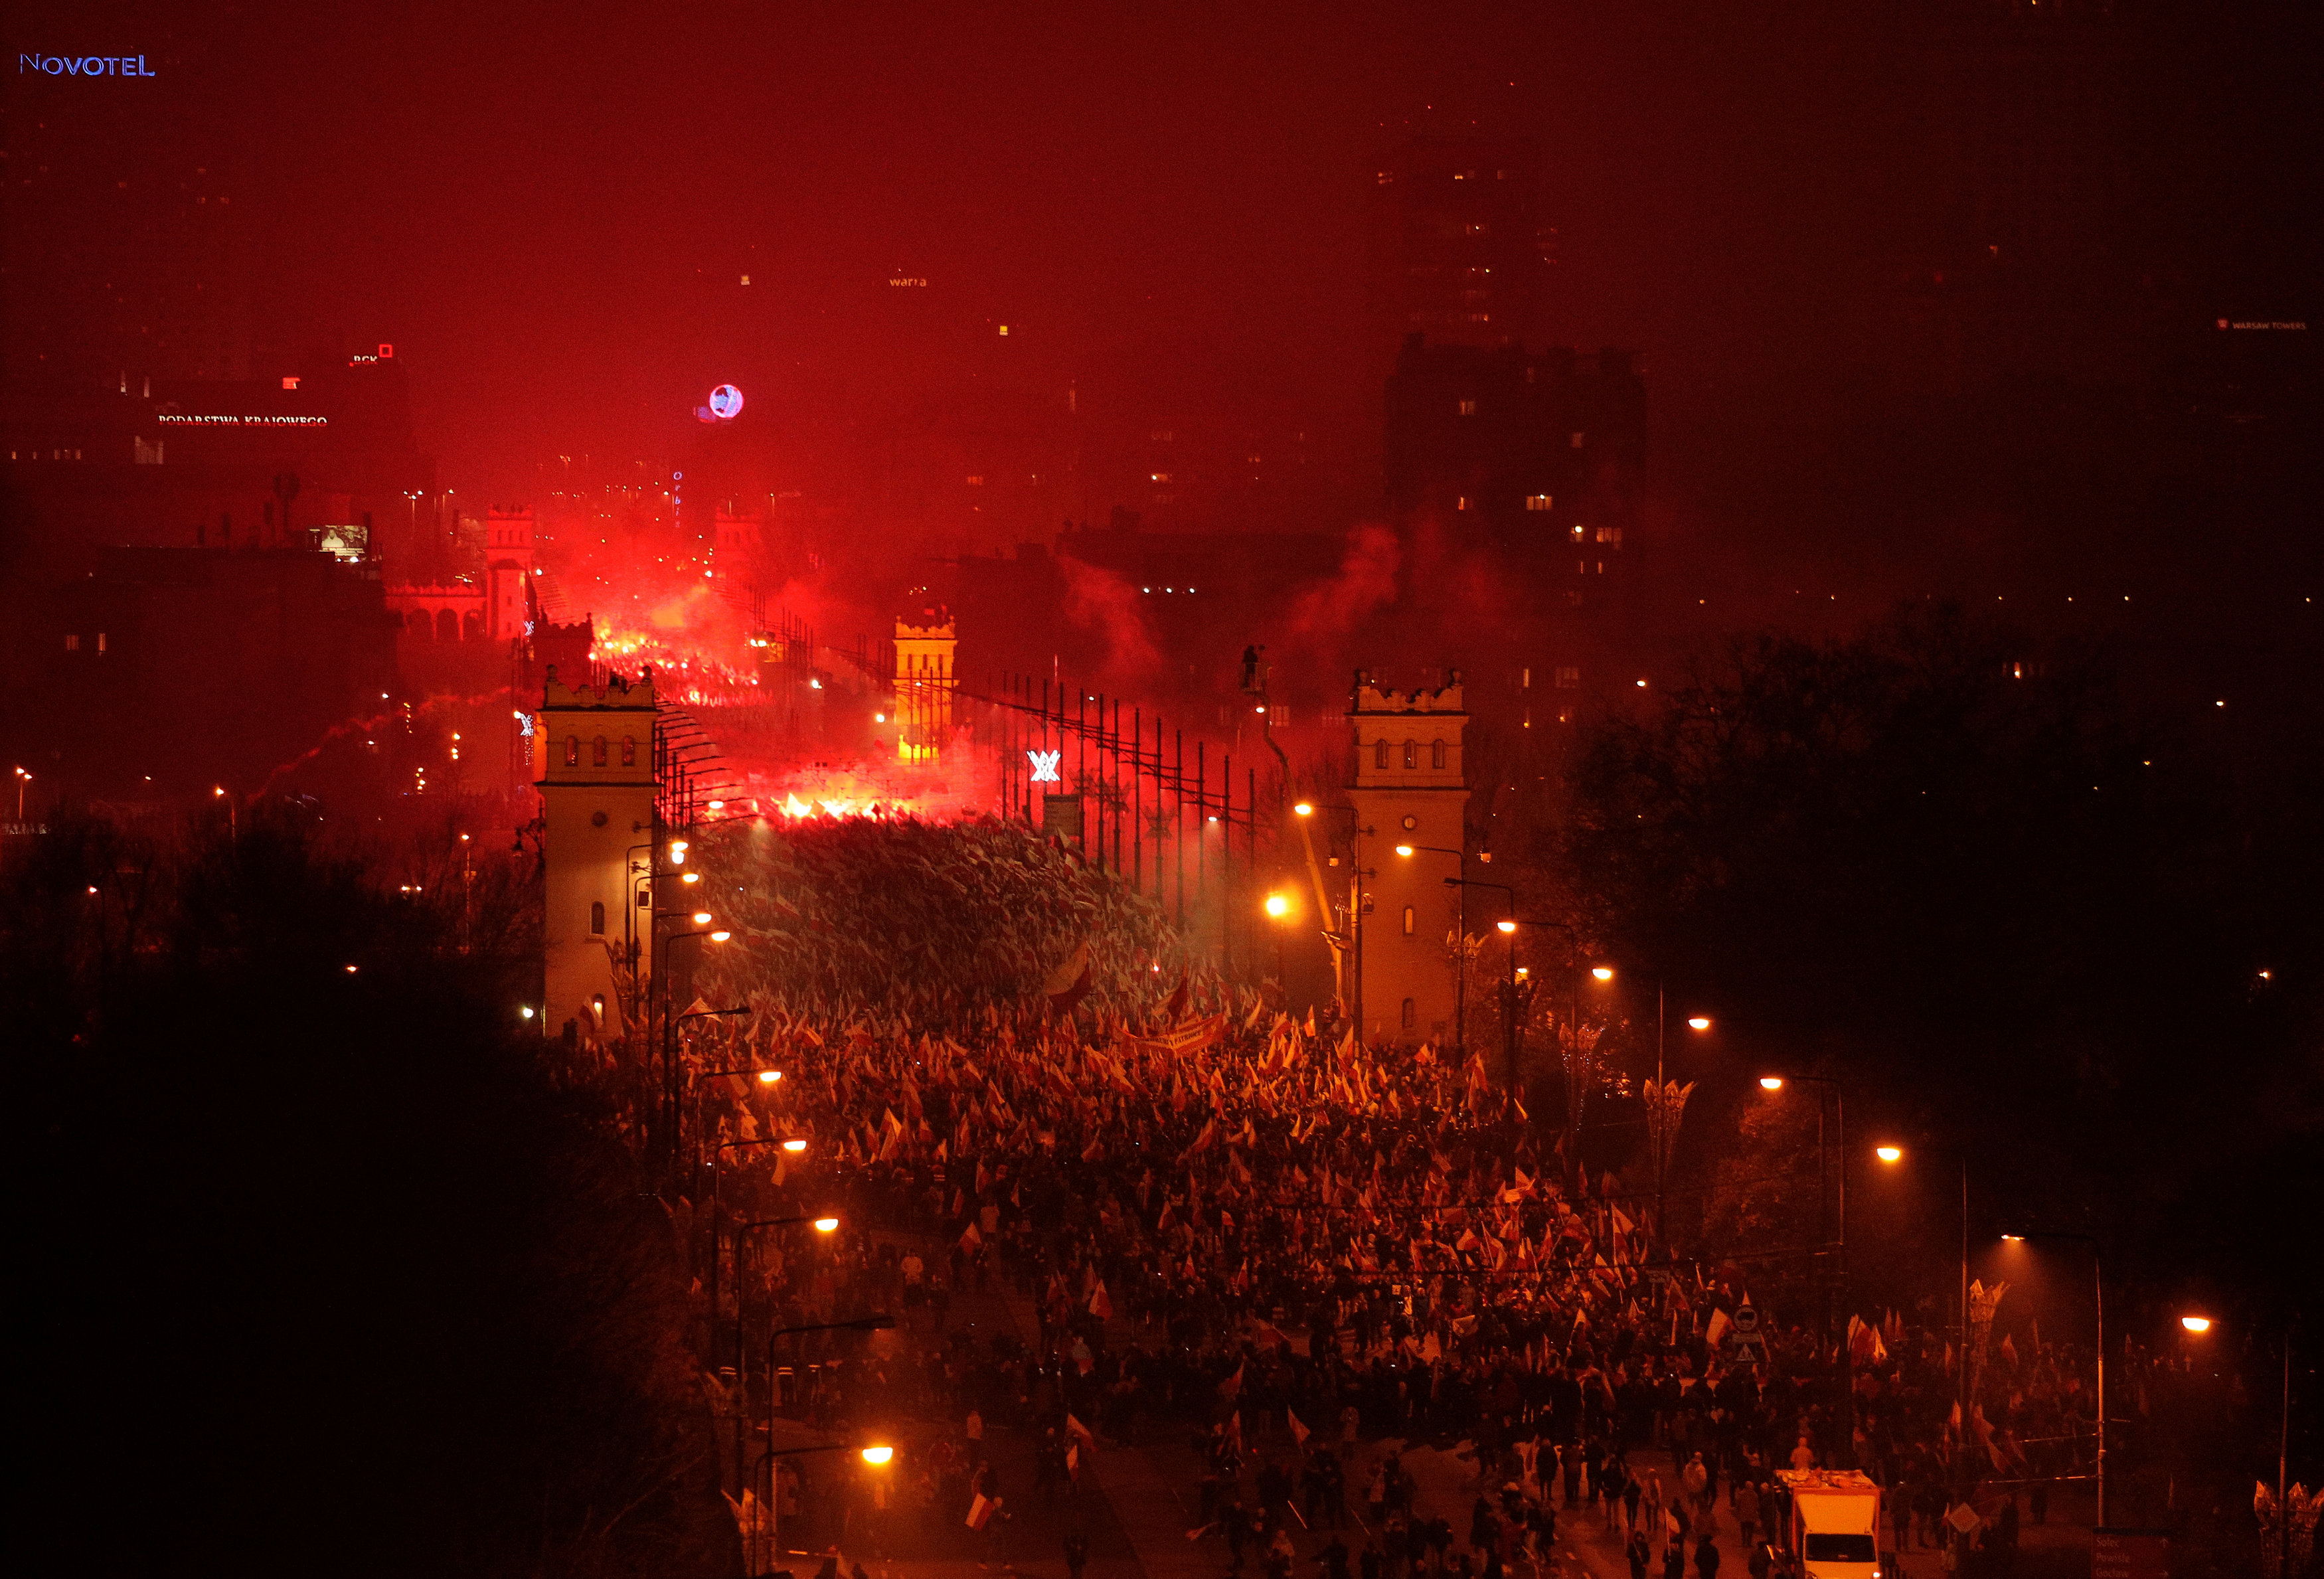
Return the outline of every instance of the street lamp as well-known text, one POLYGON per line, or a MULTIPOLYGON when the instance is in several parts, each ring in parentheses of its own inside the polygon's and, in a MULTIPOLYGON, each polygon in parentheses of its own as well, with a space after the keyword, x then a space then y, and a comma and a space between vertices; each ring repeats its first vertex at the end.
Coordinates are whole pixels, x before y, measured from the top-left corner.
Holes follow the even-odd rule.
POLYGON ((1456 1047, 1462 1057, 1466 1055, 1465 1030, 1466 939, 1465 920, 1466 856, 1464 849, 1399 844, 1395 848, 1398 856, 1408 859, 1420 851, 1452 855, 1459 864, 1460 896, 1456 905, 1456 924, 1459 946, 1456 950, 1456 1047))
MULTIPOLYGON (((875 1331, 893 1329, 893 1316, 881 1314, 861 1319, 778 1328, 770 1333, 767 1357, 767 1419, 768 1450, 763 1458, 767 1471, 767 1508, 770 1560, 779 1553, 779 1503, 776 1487, 775 1459, 830 1452, 857 1451, 862 1463, 874 1467, 884 1467, 893 1460, 893 1446, 884 1443, 862 1444, 835 1443, 778 1450, 774 1446, 773 1425, 777 1400, 774 1340, 784 1335, 825 1331, 875 1331)), ((736 1465, 738 1475, 743 1473, 739 1455, 736 1465)))
MULTIPOLYGON (((1276 979, 1279 986, 1283 986, 1286 974, 1284 960, 1283 923, 1291 910, 1289 898, 1282 892, 1273 892, 1266 897, 1263 906, 1265 913, 1277 924, 1274 929, 1276 947, 1276 979)), ((1288 1004, 1287 987, 1285 1001, 1288 1004)))
MULTIPOLYGON (((1360 841, 1376 831, 1363 825, 1354 807, 1325 807, 1322 810, 1346 814, 1351 819, 1351 888, 1350 925, 1352 947, 1352 990, 1342 993, 1355 1023, 1360 1044, 1366 1035, 1362 993, 1363 975, 1363 880, 1368 874, 1361 865, 1360 841)), ((1301 825, 1301 836, 1318 891, 1321 919, 1328 919, 1330 906, 1323 901, 1320 873, 1315 872, 1312 847, 1304 820, 1301 825)), ((1295 815, 1305 820, 1314 816, 1319 808, 1304 800, 1294 805, 1295 815)), ((1338 942, 1326 928, 1326 939, 1338 942)))
POLYGON ((1600 983, 1611 982, 1616 973, 1613 968, 1600 965, 1592 968, 1591 974, 1594 979, 1600 983))
MULTIPOLYGON (((2098 1242, 2091 1236, 2076 1233, 2028 1230, 2024 1233, 2003 1236, 2019 1243, 2029 1238, 2070 1241, 2089 1245, 2092 1256, 2093 1284, 2096 1304, 2097 1351, 2097 1405, 2098 1416, 2096 1450, 2097 1526, 2107 1527, 2107 1416, 2103 1297, 2102 1251, 2098 1242)), ((1967 1327, 1964 1322, 1964 1347, 1967 1342, 1967 1327)))
MULTIPOLYGON (((2288 1446, 2291 1392, 2292 1327, 2287 1324, 2282 1336, 2282 1371, 2280 1425, 2278 1483, 2275 1499, 2276 1531, 2279 1549, 2278 1579, 2290 1579, 2291 1509, 2287 1498, 2288 1446)), ((2215 1324, 2210 1316, 2190 1313, 2180 1317, 2182 1328, 2192 1335, 2207 1334, 2215 1324)))
MULTIPOLYGON (((1840 1165, 1837 1178, 1837 1267, 1832 1290, 1844 1301, 1847 1273, 1846 1245, 1846 1197, 1847 1150, 1845 1140, 1844 1088, 1837 1078, 1793 1075, 1761 1078, 1762 1088, 1778 1091, 1786 1080, 1829 1087, 1833 1094, 1840 1165)), ((1841 1330, 1843 1408, 1840 1412, 1841 1454, 1851 1467, 1854 1458, 1853 1350, 1843 1324, 1841 1330)), ((1821 1191, 1825 1168, 1821 1107, 1820 1103, 1818 1115, 1820 1219, 1821 1213, 1821 1191)), ((1894 1147, 1880 1148, 1883 1160, 1893 1161, 1899 1153, 1894 1147)), ((1827 1331, 1833 1323, 1828 1302, 1827 1331)), ((1966 1345, 1966 1323, 1964 1319, 1964 1349, 1966 1345)))
MULTIPOLYGON (((1959 1469, 1959 1459, 1964 1453, 1969 1408, 1968 1376, 1970 1322, 1969 1307, 1969 1172, 1966 1150, 1959 1153, 1960 1214, 1959 1281, 1960 1344, 1956 1380, 1957 1402, 1962 1423, 1953 1443, 1956 1474, 1959 1469)), ((1894 1166, 1904 1159, 1904 1149, 1892 1143, 1876 1148, 1875 1155, 1885 1164, 1894 1166)))
MULTIPOLYGON (((1518 926, 1514 914, 1515 894, 1510 885, 1462 878, 1446 878, 1446 886, 1458 886, 1465 898, 1465 889, 1471 886, 1494 889, 1503 893, 1508 914, 1495 925, 1506 938, 1506 978, 1503 987, 1504 1053, 1508 1067, 1508 1079, 1512 1096, 1520 1096, 1520 1073, 1515 1030, 1516 1021, 1514 937, 1518 926)), ((1465 927, 1460 963, 1465 983, 1465 927)))
MULTIPOLYGON (((839 1219, 835 1216, 802 1214, 739 1223, 734 1226, 735 1297, 737 1308, 735 1325, 737 1365, 742 1367, 744 1350, 744 1301, 742 1285, 745 1250, 751 1233, 758 1230, 810 1223, 818 1233, 828 1235, 839 1227, 839 1219)), ((742 1445, 738 1416, 736 1452, 738 1465, 741 1462, 742 1445)))

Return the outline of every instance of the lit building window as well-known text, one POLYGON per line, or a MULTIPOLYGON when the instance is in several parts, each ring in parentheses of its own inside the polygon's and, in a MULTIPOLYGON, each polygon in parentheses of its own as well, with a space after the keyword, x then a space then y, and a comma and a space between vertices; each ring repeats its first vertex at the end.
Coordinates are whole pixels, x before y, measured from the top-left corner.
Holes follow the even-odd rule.
POLYGON ((1618 546, 1622 540, 1622 528, 1616 526, 1610 527, 1600 527, 1596 530, 1596 540, 1602 543, 1618 546))
POLYGON ((608 764, 608 743, 606 737, 599 736, 593 739, 592 749, 592 762, 594 766, 603 767, 608 764))
POLYGON ((1416 931, 1416 911, 1414 906, 1403 907, 1402 919, 1402 933, 1406 936, 1414 936, 1416 931))
POLYGON ((1401 1002, 1401 1027, 1406 1030, 1414 1029, 1416 1025, 1416 1004, 1414 999, 1407 997, 1401 1002))
POLYGON ((1580 671, 1578 666, 1559 666, 1555 672, 1555 685, 1561 688, 1577 688, 1580 683, 1580 671))
POLYGON ((1458 402, 1458 414, 1466 417, 1477 415, 1477 402, 1472 399, 1464 399, 1458 402))
POLYGON ((1403 767, 1407 770, 1414 770, 1417 768, 1417 743, 1408 739, 1403 743, 1402 753, 1403 767))
POLYGON ((1582 448, 1584 443, 1584 435, 1579 431, 1571 434, 1570 439, 1571 448, 1582 448))
POLYGON ((1547 494, 1535 494, 1526 496, 1526 507, 1528 512, 1549 512, 1553 506, 1553 496, 1547 494))
POLYGON ((1375 768, 1380 770, 1387 770, 1390 764, 1390 744, 1384 739, 1375 742, 1375 768))
POLYGON ((76 633, 69 633, 65 636, 65 650, 69 651, 76 651, 79 650, 80 644, 80 636, 76 633))
POLYGON ((637 750, 635 738, 632 736, 623 736, 622 743, 622 765, 625 767, 633 767, 636 763, 637 750))
POLYGON ((568 735, 565 743, 564 755, 564 765, 576 768, 579 763, 579 743, 577 736, 568 735))
POLYGON ((605 931, 605 907, 602 901, 592 901, 590 914, 590 933, 595 936, 603 936, 605 931))
POLYGON ((966 477, 966 485, 970 486, 982 486, 984 483, 984 477, 981 475, 973 475, 966 477))
POLYGON ((1441 739, 1431 742, 1431 769, 1441 771, 1447 767, 1448 744, 1441 739))

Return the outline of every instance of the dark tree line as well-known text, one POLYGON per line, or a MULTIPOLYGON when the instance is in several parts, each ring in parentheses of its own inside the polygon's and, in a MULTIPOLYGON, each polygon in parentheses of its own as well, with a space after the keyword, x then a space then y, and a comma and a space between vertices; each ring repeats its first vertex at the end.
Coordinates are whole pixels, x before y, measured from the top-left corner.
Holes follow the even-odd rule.
MULTIPOLYGON (((1824 642, 1771 635, 1742 641, 1647 714, 1600 720, 1585 738, 1557 851, 1582 914, 1608 946, 1718 1011, 1726 1056, 1846 1077, 1853 1134, 1892 1133, 1947 1156, 1965 1149, 1990 1213, 2101 1233, 2127 1276, 2227 1276, 2286 1289, 2297 1274, 2268 1226, 2284 1202, 2318 1199, 2319 1030, 2324 1030, 2324 826, 2311 797, 2277 790, 2319 765, 2312 734, 2235 756, 2203 716, 2127 682, 2116 654, 2036 643, 1998 624, 1941 608, 1907 611, 1857 639, 1824 642)), ((1698 1101, 1750 1101, 1749 1082, 1730 1077, 1698 1101)))
POLYGON ((6 1007, 21 1368, 14 1541, 26 1571, 172 1574, 329 1571, 584 1575, 726 1571, 733 1528, 718 1498, 707 1415, 682 1341, 685 1289, 667 1214, 641 1187, 595 1098, 565 1085, 522 1020, 525 869, 507 857, 464 890, 418 900, 375 879, 410 853, 331 850, 316 829, 261 814, 225 829, 144 840, 100 824, 67 825, 15 850, 0 879, 0 983, 6 1007))

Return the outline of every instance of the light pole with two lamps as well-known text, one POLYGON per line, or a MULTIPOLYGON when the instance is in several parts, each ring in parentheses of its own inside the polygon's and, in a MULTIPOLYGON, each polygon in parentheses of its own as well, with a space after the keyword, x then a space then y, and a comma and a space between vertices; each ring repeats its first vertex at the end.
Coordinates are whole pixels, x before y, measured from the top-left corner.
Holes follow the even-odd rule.
POLYGON ((2003 1240, 2015 1244, 2035 1239, 2075 1242, 2088 1245, 2091 1251, 2093 1286, 2096 1308, 2097 1354, 2096 1399, 2097 1412, 2096 1464, 2097 1526, 2107 1527, 2107 1413, 2102 1260, 2102 1251, 2098 1240, 2085 1233, 2029 1230, 2002 1235, 2003 1240))

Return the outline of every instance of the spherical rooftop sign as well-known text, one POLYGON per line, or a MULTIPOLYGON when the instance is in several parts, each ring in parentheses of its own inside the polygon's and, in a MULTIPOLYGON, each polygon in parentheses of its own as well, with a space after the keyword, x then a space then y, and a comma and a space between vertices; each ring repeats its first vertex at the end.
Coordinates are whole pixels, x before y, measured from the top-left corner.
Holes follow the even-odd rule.
POLYGON ((712 415, 718 420, 732 420, 743 408, 744 399, 739 389, 730 383, 723 383, 710 392, 707 407, 712 415))

